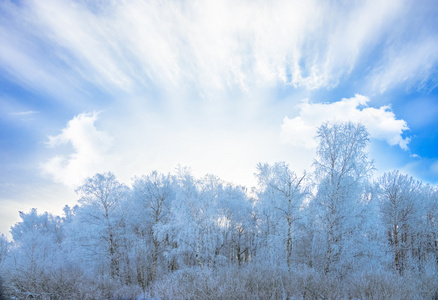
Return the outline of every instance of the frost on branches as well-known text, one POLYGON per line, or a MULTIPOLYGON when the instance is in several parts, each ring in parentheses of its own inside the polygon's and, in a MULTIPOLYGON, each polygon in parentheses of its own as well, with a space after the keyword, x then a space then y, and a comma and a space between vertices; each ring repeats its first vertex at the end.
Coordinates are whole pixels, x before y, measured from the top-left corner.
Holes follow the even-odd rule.
POLYGON ((422 183, 398 171, 387 172, 379 178, 373 177, 374 168, 366 153, 369 137, 364 125, 351 123, 323 123, 316 132, 319 143, 312 173, 296 174, 286 162, 261 163, 256 166, 257 187, 251 190, 228 183, 213 175, 195 179, 189 168, 178 168, 174 174, 163 174, 156 171, 134 178, 130 186, 120 183, 113 173, 96 174, 77 188, 78 204, 73 207, 64 207, 64 216, 55 216, 47 212, 39 213, 36 209, 20 213, 21 220, 11 228, 12 242, 0 235, 0 298, 23 299, 245 299, 366 299, 370 298, 401 299, 433 299, 438 297, 438 193, 436 187, 422 183))

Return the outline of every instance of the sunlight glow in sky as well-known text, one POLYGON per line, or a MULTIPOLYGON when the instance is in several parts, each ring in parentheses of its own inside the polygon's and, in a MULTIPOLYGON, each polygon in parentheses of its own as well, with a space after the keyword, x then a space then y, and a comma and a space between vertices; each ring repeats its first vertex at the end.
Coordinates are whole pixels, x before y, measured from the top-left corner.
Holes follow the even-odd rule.
POLYGON ((323 121, 334 120, 362 122, 371 135, 370 155, 375 161, 378 172, 398 169, 426 182, 438 184, 438 5, 433 1, 171 1, 124 1, 76 0, 13 1, 7 0, 0 3, 0 221, 0 232, 7 233, 11 225, 18 220, 18 210, 27 211, 32 207, 60 214, 63 205, 75 203, 74 187, 96 172, 113 171, 122 182, 130 183, 130 178, 153 171, 172 172, 179 165, 191 167, 196 177, 211 173, 227 181, 251 187, 257 182, 253 176, 257 162, 286 161, 295 172, 310 171, 316 145, 315 130, 323 121))

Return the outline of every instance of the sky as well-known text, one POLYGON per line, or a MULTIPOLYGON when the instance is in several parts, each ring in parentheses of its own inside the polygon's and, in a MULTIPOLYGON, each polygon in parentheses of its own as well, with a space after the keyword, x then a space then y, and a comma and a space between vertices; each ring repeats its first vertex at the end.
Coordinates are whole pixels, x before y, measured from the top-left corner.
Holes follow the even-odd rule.
POLYGON ((374 0, 366 1, 244 1, 218 0, 170 1, 36 0, 20 1, 2 0, 0 8, 0 232, 6 234, 19 217, 18 211, 29 211, 32 207, 60 215, 65 204, 74 205, 78 197, 73 190, 86 178, 98 172, 112 171, 120 181, 129 184, 132 178, 157 170, 164 173, 174 172, 178 165, 190 167, 196 177, 214 173, 228 182, 249 187, 256 185, 256 163, 284 161, 296 172, 311 171, 317 143, 315 136, 316 128, 325 121, 350 121, 363 123, 370 134, 369 157, 374 160, 377 174, 395 169, 431 184, 438 184, 438 6, 435 1, 374 0))

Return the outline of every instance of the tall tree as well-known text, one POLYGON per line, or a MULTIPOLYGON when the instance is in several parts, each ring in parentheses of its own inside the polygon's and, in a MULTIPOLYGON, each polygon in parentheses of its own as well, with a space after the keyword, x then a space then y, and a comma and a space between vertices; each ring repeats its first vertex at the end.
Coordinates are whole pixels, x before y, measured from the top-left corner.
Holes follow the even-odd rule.
POLYGON ((237 262, 239 267, 244 262, 248 261, 253 254, 253 249, 255 234, 255 224, 256 220, 253 214, 253 202, 246 194, 245 188, 238 186, 227 185, 218 191, 219 228, 223 235, 223 245, 221 252, 225 257, 229 258, 230 262, 237 262))
MULTIPOLYGON (((295 229, 294 225, 296 221, 300 219, 302 215, 300 209, 306 193, 304 185, 304 180, 306 175, 298 176, 290 170, 286 163, 275 163, 274 165, 264 164, 259 164, 257 167, 258 172, 255 174, 258 178, 260 189, 258 195, 258 200, 257 205, 259 214, 264 220, 266 239, 271 240, 269 243, 274 242, 271 237, 278 237, 279 245, 268 245, 269 248, 273 247, 280 251, 280 255, 285 258, 286 264, 289 270, 291 269, 293 246, 294 242, 293 238, 295 229)), ((278 260, 278 256, 274 259, 278 260)))
POLYGON ((138 234, 142 236, 146 243, 151 243, 152 262, 151 271, 151 276, 150 280, 154 281, 156 279, 160 253, 163 253, 162 243, 166 240, 159 237, 158 232, 162 226, 168 223, 170 206, 175 197, 174 179, 169 175, 160 174, 155 170, 149 175, 136 178, 133 187, 133 193, 135 200, 134 210, 132 218, 137 223, 136 230, 138 234))
POLYGON ((381 191, 381 211, 385 227, 387 232, 389 245, 393 256, 394 267, 400 274, 405 269, 409 256, 414 253, 414 246, 421 220, 422 193, 422 187, 420 182, 406 175, 402 175, 399 171, 392 171, 384 174, 379 180, 381 191))
POLYGON ((315 237, 324 243, 320 248, 315 250, 319 253, 322 249, 322 267, 325 274, 335 270, 340 271, 351 261, 351 257, 359 254, 355 253, 354 240, 362 235, 357 232, 360 227, 357 216, 361 214, 361 202, 364 185, 373 168, 373 164, 367 157, 366 148, 369 141, 369 136, 364 126, 360 124, 336 122, 338 123, 325 123, 318 128, 317 135, 319 142, 317 153, 317 158, 314 163, 315 169, 315 177, 317 181, 317 193, 312 205, 316 208, 317 216, 316 222, 320 235, 315 237))
POLYGON ((223 186, 223 182, 215 176, 209 175, 205 176, 202 180, 195 180, 188 169, 179 169, 177 176, 178 187, 175 201, 172 204, 170 214, 170 220, 168 224, 162 227, 160 234, 169 238, 169 243, 166 255, 173 260, 177 260, 179 266, 199 266, 202 270, 206 265, 209 266, 216 264, 220 248, 224 245, 223 235, 220 231, 222 219, 218 207, 220 191, 223 186))
POLYGON ((78 235, 84 244, 88 244, 88 248, 90 256, 89 259, 102 261, 103 265, 109 265, 109 276, 114 279, 119 276, 120 266, 121 261, 120 259, 121 233, 125 224, 125 217, 126 211, 122 208, 123 202, 127 195, 127 187, 116 180, 115 175, 110 173, 97 174, 92 177, 87 179, 76 191, 81 197, 79 201, 81 205, 76 212, 78 220, 83 225, 76 228, 83 227, 87 231, 84 235, 83 229, 78 235), (108 264, 101 259, 108 258, 108 264), (99 257, 93 257, 96 253, 99 257), (101 254, 99 249, 102 249, 101 254))

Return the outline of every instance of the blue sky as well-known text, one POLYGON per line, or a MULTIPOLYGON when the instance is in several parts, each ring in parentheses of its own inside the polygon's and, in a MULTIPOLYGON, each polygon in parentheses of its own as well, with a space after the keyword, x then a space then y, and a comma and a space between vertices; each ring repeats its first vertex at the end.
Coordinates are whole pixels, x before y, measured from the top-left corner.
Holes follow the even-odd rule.
POLYGON ((332 120, 359 121, 365 124, 371 135, 370 154, 379 172, 398 169, 431 184, 438 183, 438 5, 433 1, 116 1, 5 1, 0 2, 0 218, 0 232, 6 233, 18 218, 18 210, 26 211, 33 207, 59 214, 64 204, 75 204, 74 188, 85 178, 97 172, 112 171, 127 184, 134 175, 146 174, 154 170, 171 173, 178 164, 190 166, 196 176, 213 173, 228 181, 249 186, 255 185, 254 173, 257 162, 285 161, 297 172, 310 171, 316 143, 314 139, 315 129, 322 122, 332 120))

